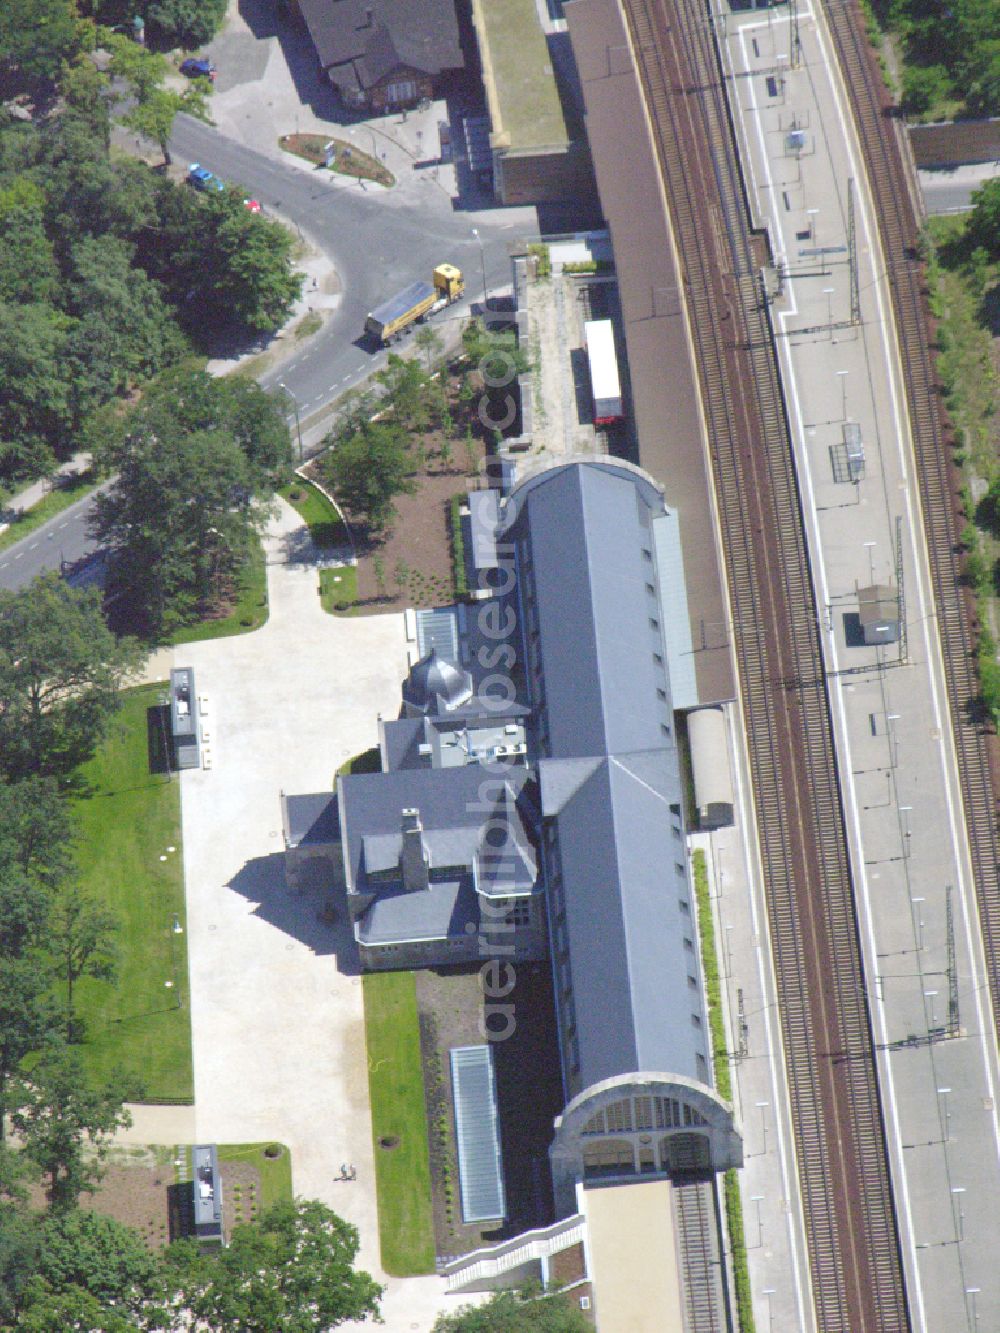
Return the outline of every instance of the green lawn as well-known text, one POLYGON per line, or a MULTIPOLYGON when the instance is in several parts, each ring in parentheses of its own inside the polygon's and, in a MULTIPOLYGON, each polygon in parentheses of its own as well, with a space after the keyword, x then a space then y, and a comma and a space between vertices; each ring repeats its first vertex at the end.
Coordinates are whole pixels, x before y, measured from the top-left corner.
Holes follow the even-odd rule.
POLYGON ((279 494, 295 508, 309 528, 313 543, 320 548, 328 548, 351 545, 350 535, 343 520, 332 502, 315 486, 297 478, 294 483, 280 489, 279 494))
POLYGON ((414 975, 408 971, 366 974, 363 979, 369 1084, 372 1115, 382 1267, 394 1277, 434 1272, 435 1260, 428 1140, 414 975), (398 1140, 392 1148, 382 1148, 379 1140, 398 1140))
POLYGON ((149 770, 148 712, 167 691, 166 683, 129 690, 106 744, 79 772, 87 794, 74 800, 80 885, 119 916, 119 985, 84 979, 77 987, 80 1016, 85 1020, 87 1035, 82 1051, 91 1074, 102 1075, 118 1064, 142 1078, 148 1100, 189 1103, 193 1097, 186 934, 174 932, 174 922, 185 924, 178 781, 149 770))
POLYGON ((167 642, 181 644, 252 632, 266 623, 268 612, 265 559, 262 547, 258 542, 238 582, 236 603, 228 616, 216 619, 209 619, 181 627, 172 634, 167 642))
POLYGON ((218 1145, 218 1154, 220 1161, 245 1161, 259 1171, 261 1183, 261 1208, 266 1210, 278 1202, 293 1201, 292 1174, 290 1153, 286 1145, 277 1145, 281 1150, 280 1156, 273 1158, 266 1156, 264 1150, 271 1145, 265 1142, 258 1143, 218 1145))
POLYGON ((87 471, 70 480, 64 479, 63 483, 25 511, 0 534, 0 551, 18 542, 61 512, 85 497, 97 487, 91 472, 87 471))
POLYGON ((320 590, 321 604, 325 612, 333 614, 349 614, 357 601, 357 569, 353 564, 320 569, 320 590))

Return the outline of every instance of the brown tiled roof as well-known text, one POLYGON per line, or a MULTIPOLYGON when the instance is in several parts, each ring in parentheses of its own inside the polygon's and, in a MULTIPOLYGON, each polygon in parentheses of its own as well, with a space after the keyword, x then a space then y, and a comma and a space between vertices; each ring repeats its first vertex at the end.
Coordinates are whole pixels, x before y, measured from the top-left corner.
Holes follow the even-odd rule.
POLYGON ((406 67, 431 75, 463 66, 454 0, 300 0, 300 8, 321 63, 336 83, 368 89, 399 67, 406 67))

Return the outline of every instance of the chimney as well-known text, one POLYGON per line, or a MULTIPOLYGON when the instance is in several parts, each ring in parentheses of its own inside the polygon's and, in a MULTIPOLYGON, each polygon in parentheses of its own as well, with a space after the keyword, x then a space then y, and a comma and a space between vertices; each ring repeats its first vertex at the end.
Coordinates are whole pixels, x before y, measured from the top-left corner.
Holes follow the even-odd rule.
POLYGON ((428 862, 422 839, 422 827, 419 816, 419 810, 415 808, 402 809, 402 844, 400 862, 404 891, 417 891, 426 890, 429 885, 428 862))

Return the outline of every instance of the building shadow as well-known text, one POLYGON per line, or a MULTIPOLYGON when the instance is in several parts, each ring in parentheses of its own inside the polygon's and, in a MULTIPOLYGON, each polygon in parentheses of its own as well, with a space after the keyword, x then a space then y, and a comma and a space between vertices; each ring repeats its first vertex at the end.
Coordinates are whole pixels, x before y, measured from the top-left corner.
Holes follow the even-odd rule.
POLYGON ((294 891, 287 886, 284 869, 284 852, 276 852, 247 861, 226 885, 254 905, 254 915, 305 946, 318 956, 335 955, 339 972, 343 975, 359 975, 361 969, 357 946, 348 914, 344 890, 330 887, 326 877, 294 891))
POLYGON ((148 768, 151 775, 169 775, 176 767, 170 720, 170 708, 168 704, 159 704, 148 707, 146 711, 148 768))
MULTIPOLYGON (((345 110, 335 90, 323 73, 315 49, 304 22, 289 13, 284 5, 275 4, 273 0, 239 0, 239 13, 257 40, 277 38, 300 101, 319 118, 335 124, 350 124, 353 118, 345 110)), ((296 132, 295 124, 275 126, 276 134, 296 132)))

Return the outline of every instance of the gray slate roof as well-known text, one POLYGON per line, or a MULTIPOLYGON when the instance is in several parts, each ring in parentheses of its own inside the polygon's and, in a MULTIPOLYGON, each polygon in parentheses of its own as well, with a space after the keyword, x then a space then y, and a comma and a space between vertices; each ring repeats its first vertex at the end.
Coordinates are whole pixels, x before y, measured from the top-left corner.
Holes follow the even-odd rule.
MULTIPOLYGON (((706 1054, 706 1026, 699 991, 687 982, 698 973, 693 906, 685 913, 678 903, 691 897, 688 880, 675 869, 685 858, 683 839, 675 834, 682 793, 659 608, 655 556, 648 524, 663 507, 657 488, 636 473, 604 462, 551 468, 516 487, 505 508, 506 535, 530 544, 530 579, 537 608, 549 755, 538 762, 542 812, 555 824, 565 906, 582 1087, 622 1072, 666 1071, 700 1078, 697 1054, 706 1054)), ((522 597, 529 579, 520 560, 522 597)))
POLYGON ((304 795, 287 795, 283 797, 284 807, 286 844, 292 848, 304 845, 324 845, 340 841, 337 796, 331 792, 304 795))
POLYGON ((321 63, 338 85, 367 89, 402 65, 433 76, 444 70, 463 67, 454 0, 300 0, 300 8, 321 63), (368 11, 372 12, 372 22, 368 23, 368 11))
POLYGON ((386 773, 343 776, 337 779, 349 884, 355 892, 378 895, 361 919, 358 938, 367 943, 389 943, 407 939, 439 938, 462 930, 467 922, 479 926, 478 901, 473 884, 473 867, 484 823, 505 813, 511 830, 510 857, 489 866, 481 891, 506 896, 530 890, 535 880, 534 852, 528 830, 535 814, 528 771, 512 766, 487 770, 478 764, 455 769, 407 769, 386 773), (431 886, 425 891, 402 893, 397 885, 368 882, 368 874, 393 868, 399 860, 402 809, 417 808, 423 829, 423 840, 430 854, 431 886), (458 877, 434 881, 435 867, 458 866, 468 867, 458 877))

